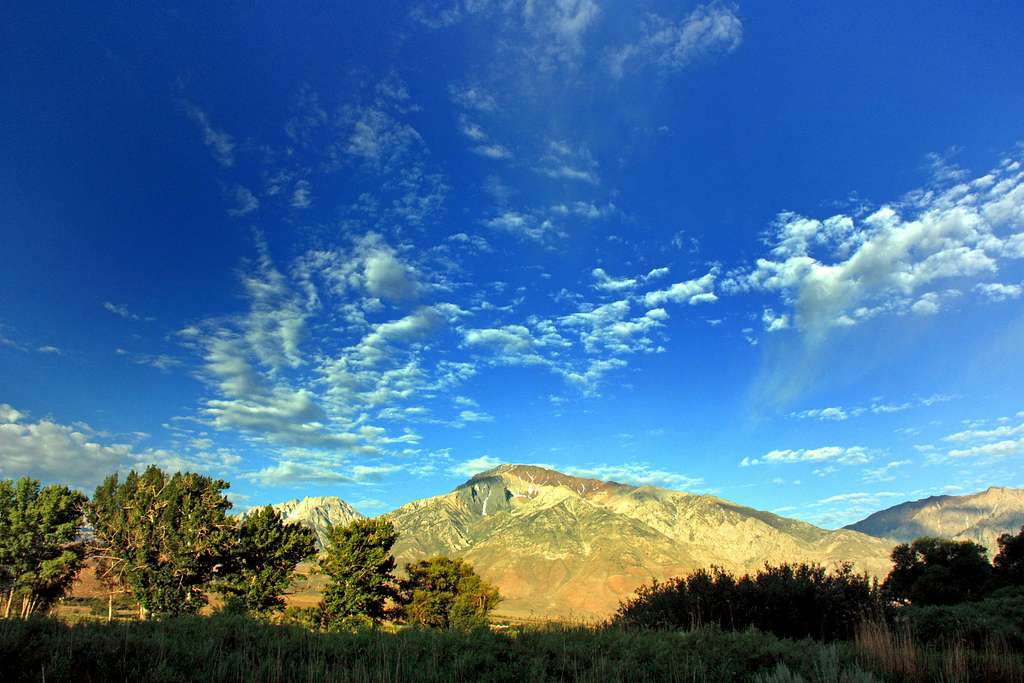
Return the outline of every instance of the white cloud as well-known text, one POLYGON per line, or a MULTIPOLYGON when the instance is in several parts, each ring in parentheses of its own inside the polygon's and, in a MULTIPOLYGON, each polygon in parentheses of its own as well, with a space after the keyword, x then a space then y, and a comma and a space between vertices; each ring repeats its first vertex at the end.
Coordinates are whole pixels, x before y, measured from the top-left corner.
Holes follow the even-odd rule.
POLYGON ((257 210, 260 205, 259 201, 255 195, 247 188, 241 185, 237 185, 228 193, 228 197, 233 204, 228 210, 228 214, 234 217, 240 217, 251 213, 257 210))
POLYGON ((203 137, 203 141, 210 151, 214 158, 221 166, 230 167, 235 163, 234 153, 235 145, 231 135, 212 126, 206 113, 194 105, 186 105, 186 109, 189 116, 199 127, 203 137))
POLYGON ((29 422, 25 414, 6 404, 0 404, 0 478, 32 477, 47 482, 58 482, 89 491, 108 475, 154 463, 168 470, 187 470, 211 472, 224 472, 238 463, 238 458, 225 452, 195 453, 185 458, 160 449, 136 450, 130 443, 103 443, 97 433, 80 422, 71 427, 46 418, 29 422))
POLYGON ((821 339, 830 328, 855 325, 881 314, 905 314, 933 315, 941 312, 941 299, 960 295, 957 290, 920 291, 938 281, 974 278, 995 273, 1001 260, 1022 257, 1016 251, 1016 235, 1004 235, 1005 231, 1018 229, 1024 221, 1024 173, 1007 171, 1008 167, 991 172, 994 182, 983 187, 966 182, 944 190, 932 189, 913 193, 902 203, 883 207, 863 218, 841 215, 821 220, 783 212, 774 225, 770 254, 757 260, 753 267, 730 273, 722 285, 726 292, 754 290, 780 293, 783 302, 793 308, 793 321, 799 329, 821 339))
POLYGON ((448 469, 449 474, 461 476, 469 478, 481 472, 495 468, 502 463, 502 461, 489 455, 484 455, 479 457, 456 464, 448 469))
POLYGON ((599 178, 597 174, 598 164, 586 146, 582 145, 573 146, 567 142, 553 140, 548 142, 547 148, 536 170, 541 173, 555 179, 580 181, 595 185, 599 183, 599 178))
POLYGON ((865 470, 862 479, 867 482, 878 482, 891 481, 895 479, 894 470, 912 464, 911 460, 899 460, 895 461, 891 461, 880 467, 865 470))
POLYGON ((614 292, 629 290, 635 288, 638 284, 637 278, 614 278, 610 276, 601 268, 594 268, 591 273, 595 281, 594 288, 605 291, 614 292))
POLYGON ((676 283, 665 289, 649 292, 644 295, 644 303, 649 307, 660 306, 668 302, 679 303, 687 303, 691 305, 714 302, 718 299, 714 292, 714 288, 717 275, 717 269, 713 269, 700 278, 676 283))
POLYGON ((383 245, 367 250, 365 257, 363 274, 365 288, 370 295, 394 301, 401 301, 415 298, 418 293, 418 285, 414 271, 396 255, 394 251, 383 245))
POLYGON ((870 461, 871 457, 865 448, 857 446, 848 447, 827 446, 813 449, 795 449, 773 450, 758 458, 744 457, 740 463, 741 467, 760 465, 808 462, 815 463, 828 461, 843 464, 862 464, 870 461))
POLYGON ((703 485, 703 479, 654 467, 649 464, 632 462, 616 465, 604 464, 585 466, 567 466, 558 468, 569 474, 576 476, 643 486, 651 486, 684 490, 703 485))
POLYGON ((535 240, 541 240, 550 234, 559 234, 555 226, 549 219, 511 210, 507 210, 483 222, 485 226, 497 230, 505 231, 518 236, 535 240))
POLYGON ((780 331, 789 327, 789 318, 788 314, 777 314, 770 308, 765 308, 762 315, 762 321, 764 325, 764 329, 768 332, 780 331))
POLYGON ((973 288, 979 293, 989 300, 999 302, 1009 299, 1015 299, 1020 297, 1024 292, 1024 285, 1018 284, 988 283, 979 283, 973 288))
POLYGON ((486 413, 474 410, 466 410, 462 410, 459 414, 459 418, 464 422, 493 422, 494 417, 486 413))
POLYGON ((824 421, 845 421, 849 417, 846 411, 840 407, 827 407, 819 409, 811 409, 790 413, 790 417, 801 419, 816 419, 824 421))
POLYGON ((147 317, 143 317, 132 312, 125 305, 119 305, 108 301, 103 303, 103 308, 112 313, 127 320, 140 321, 152 321, 154 318, 147 317))
POLYGON ((622 78, 629 67, 636 64, 650 64, 665 71, 678 71, 703 58, 732 52, 740 46, 743 36, 743 25, 733 6, 723 3, 716 2, 699 6, 681 21, 677 23, 652 13, 647 19, 643 34, 638 42, 625 45, 611 52, 608 58, 609 70, 615 78, 622 78))
POLYGON ((984 444, 963 449, 953 449, 948 452, 948 456, 954 458, 977 457, 1004 458, 1020 454, 1024 454, 1024 438, 1020 439, 1014 439, 984 444))
POLYGON ((311 184, 306 180, 298 180, 295 185, 290 201, 290 205, 294 208, 298 208, 303 209, 308 208, 312 205, 311 184))
POLYGON ((509 159, 513 157, 512 152, 502 145, 495 143, 473 146, 472 151, 477 155, 497 160, 505 159, 509 159))
POLYGON ((498 106, 495 98, 482 87, 469 85, 461 86, 451 85, 449 88, 449 94, 453 102, 464 108, 490 113, 498 110, 498 106))
POLYGON ((267 487, 288 486, 295 486, 305 484, 321 485, 332 484, 351 484, 356 483, 354 479, 335 469, 321 465, 298 462, 290 460, 282 460, 274 465, 252 472, 243 473, 240 477, 267 487))
POLYGON ((943 438, 944 441, 958 443, 966 443, 998 439, 1003 439, 1024 434, 1024 423, 1016 425, 1003 425, 990 429, 971 429, 951 434, 943 438))

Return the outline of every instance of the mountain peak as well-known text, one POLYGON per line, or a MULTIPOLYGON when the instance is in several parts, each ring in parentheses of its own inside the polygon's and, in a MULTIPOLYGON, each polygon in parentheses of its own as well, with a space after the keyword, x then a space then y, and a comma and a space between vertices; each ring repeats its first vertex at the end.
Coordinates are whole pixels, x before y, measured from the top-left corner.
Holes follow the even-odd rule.
POLYGON ((306 497, 272 505, 282 516, 286 523, 296 522, 311 528, 315 532, 317 542, 320 547, 325 546, 327 530, 331 527, 337 525, 345 525, 364 516, 342 499, 336 496, 322 496, 318 497, 306 497))
POLYGON ((529 486, 546 487, 562 487, 567 488, 583 496, 600 491, 633 489, 633 487, 613 481, 604 481, 574 476, 537 465, 525 464, 507 463, 476 474, 458 488, 472 487, 486 481, 495 479, 510 480, 517 480, 529 486))

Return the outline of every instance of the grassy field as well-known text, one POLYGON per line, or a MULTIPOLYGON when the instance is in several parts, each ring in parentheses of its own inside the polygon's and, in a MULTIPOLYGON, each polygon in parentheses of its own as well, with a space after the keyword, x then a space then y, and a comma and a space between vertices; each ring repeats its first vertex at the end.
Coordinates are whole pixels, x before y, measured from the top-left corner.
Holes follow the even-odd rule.
POLYGON ((160 622, 82 622, 74 625, 54 619, 0 621, 0 681, 312 681, 378 682, 431 681, 763 681, 767 682, 806 681, 1023 681, 1024 663, 1020 655, 996 648, 989 652, 962 649, 926 650, 881 626, 865 629, 858 641, 826 645, 810 640, 792 641, 757 632, 727 633, 707 628, 688 632, 640 631, 560 626, 527 626, 471 632, 412 630, 371 630, 348 633, 316 633, 299 627, 266 624, 235 616, 177 618, 160 622))

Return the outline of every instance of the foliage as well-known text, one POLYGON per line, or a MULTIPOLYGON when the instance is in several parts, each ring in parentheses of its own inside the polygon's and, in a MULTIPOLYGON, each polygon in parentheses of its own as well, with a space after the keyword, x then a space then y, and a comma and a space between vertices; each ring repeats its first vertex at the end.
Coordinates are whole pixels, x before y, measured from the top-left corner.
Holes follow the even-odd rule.
POLYGON ((300 562, 313 556, 316 552, 314 531, 298 524, 285 524, 277 511, 268 506, 259 509, 246 516, 237 527, 232 545, 220 573, 222 577, 216 584, 217 591, 225 596, 225 609, 246 612, 253 615, 265 616, 284 608, 283 595, 289 587, 296 567, 300 562))
POLYGON ((921 674, 920 678, 888 674, 899 661, 881 661, 877 656, 887 641, 879 637, 874 651, 865 645, 842 642, 827 645, 810 640, 787 640, 755 631, 725 632, 709 627, 688 632, 609 629, 552 625, 509 629, 505 631, 414 629, 391 632, 380 629, 354 629, 339 633, 325 633, 237 617, 185 617, 146 622, 84 623, 73 626, 49 619, 0 622, 0 681, 73 680, 88 683, 95 681, 281 681, 296 680, 356 683, 386 681, 434 682, 463 681, 495 682, 512 681, 646 682, 675 680, 711 683, 757 680, 817 683, 922 680, 949 680, 949 662, 960 656, 968 674, 955 680, 992 682, 1019 681, 1024 664, 1020 653, 916 649, 906 651, 908 668, 921 674))
POLYGON ((1000 549, 993 561, 995 573, 1000 583, 1016 586, 1024 586, 1024 527, 1023 525, 1017 535, 1003 534, 996 540, 1000 549))
POLYGON ((687 576, 641 587, 633 597, 622 602, 611 624, 626 627, 692 629, 711 624, 729 630, 740 630, 753 627, 784 637, 812 637, 828 640, 850 637, 861 620, 880 608, 879 591, 867 575, 855 574, 851 564, 840 564, 832 573, 817 565, 802 564, 771 566, 766 564, 763 570, 738 578, 718 568, 697 570, 687 576))
POLYGON ((919 605, 945 605, 976 599, 984 595, 991 588, 992 568, 988 561, 985 547, 970 541, 957 541, 928 537, 917 539, 910 544, 899 544, 892 552, 893 568, 885 580, 883 588, 893 599, 919 605))
POLYGON ((393 524, 386 519, 358 519, 345 526, 337 525, 327 531, 327 545, 320 561, 320 571, 328 577, 328 583, 323 592, 323 598, 320 604, 324 626, 329 629, 337 629, 365 623, 376 624, 385 616, 386 601, 396 597, 394 573, 396 562, 390 551, 397 539, 397 533, 393 524))
POLYGON ((20 614, 24 617, 47 609, 70 588, 82 566, 83 548, 78 537, 85 497, 63 485, 40 486, 40 482, 26 477, 16 481, 0 480, 0 592, 3 597, 3 616, 9 616, 15 599, 21 598, 20 614))
POLYGON ((974 647, 979 648, 989 641, 999 641, 1018 651, 1024 651, 1024 590, 1018 587, 1000 589, 982 600, 954 605, 907 606, 899 608, 895 615, 895 622, 907 624, 918 641, 924 644, 936 646, 946 644, 953 639, 963 641, 974 647))
POLYGON ((193 473, 167 474, 154 465, 141 474, 132 471, 121 482, 116 474, 107 478, 97 489, 89 509, 89 520, 94 529, 93 553, 98 561, 100 578, 112 587, 130 590, 140 605, 140 614, 162 616, 196 612, 207 602, 203 590, 221 568, 231 543, 232 525, 226 514, 230 504, 221 491, 229 487, 226 482, 193 473))
POLYGON ((502 599, 497 588, 481 579, 470 564, 460 559, 437 556, 406 565, 406 577, 399 582, 399 614, 401 619, 408 623, 437 628, 467 629, 487 624, 488 615, 502 599))

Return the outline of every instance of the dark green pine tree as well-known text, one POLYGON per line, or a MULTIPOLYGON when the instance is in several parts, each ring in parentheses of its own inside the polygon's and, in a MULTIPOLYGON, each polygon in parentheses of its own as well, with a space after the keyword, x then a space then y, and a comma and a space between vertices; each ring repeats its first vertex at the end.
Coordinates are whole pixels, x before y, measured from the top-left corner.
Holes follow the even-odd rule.
POLYGON ((320 570, 329 580, 320 603, 323 626, 331 630, 361 625, 377 624, 386 615, 386 601, 396 596, 396 590, 393 572, 396 565, 391 549, 397 539, 397 533, 391 521, 380 519, 359 519, 346 526, 334 526, 327 532, 328 542, 320 562, 320 570))
POLYGON ((93 553, 98 561, 100 577, 112 587, 123 587, 131 592, 140 605, 140 617, 195 613, 207 603, 204 589, 218 574, 230 550, 234 526, 226 513, 231 504, 221 492, 229 487, 226 482, 193 473, 167 474, 154 465, 141 474, 132 471, 121 482, 116 474, 107 478, 97 489, 89 509, 89 520, 94 529, 93 553))
POLYGON ((225 598, 225 610, 243 612, 256 616, 265 617, 284 608, 283 596, 291 584, 297 564, 316 554, 315 535, 311 529, 294 523, 285 524, 280 514, 269 505, 254 511, 243 519, 236 530, 234 542, 216 588, 225 598))
POLYGON ((84 548, 78 537, 86 497, 62 485, 40 486, 40 482, 26 477, 14 482, 7 480, 0 481, 0 586, 3 592, 3 613, 5 618, 11 615, 13 605, 19 600, 19 614, 23 617, 46 610, 70 588, 82 567, 84 548))

